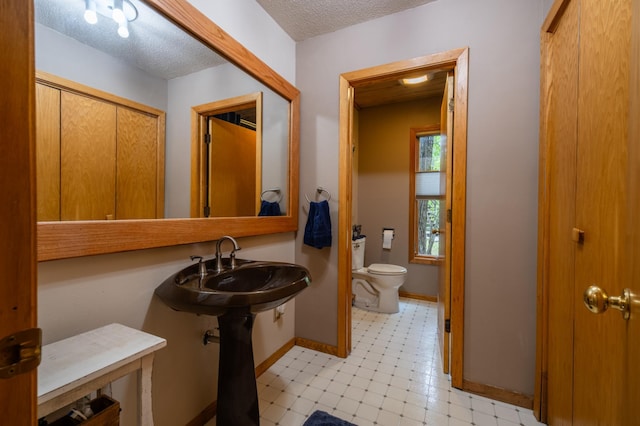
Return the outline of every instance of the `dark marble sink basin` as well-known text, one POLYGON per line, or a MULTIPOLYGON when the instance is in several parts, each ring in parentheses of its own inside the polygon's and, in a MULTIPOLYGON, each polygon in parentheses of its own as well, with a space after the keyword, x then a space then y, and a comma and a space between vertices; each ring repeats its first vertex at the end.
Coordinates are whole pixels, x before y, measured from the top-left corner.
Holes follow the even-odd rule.
POLYGON ((167 278, 155 291, 164 303, 176 310, 209 315, 220 316, 233 309, 247 309, 252 313, 256 313, 274 308, 289 300, 309 286, 311 280, 308 270, 301 266, 287 263, 256 261, 237 259, 235 268, 231 268, 228 259, 224 259, 224 270, 217 272, 213 269, 213 261, 205 262, 208 272, 204 279, 200 277, 197 264, 192 265, 167 278))

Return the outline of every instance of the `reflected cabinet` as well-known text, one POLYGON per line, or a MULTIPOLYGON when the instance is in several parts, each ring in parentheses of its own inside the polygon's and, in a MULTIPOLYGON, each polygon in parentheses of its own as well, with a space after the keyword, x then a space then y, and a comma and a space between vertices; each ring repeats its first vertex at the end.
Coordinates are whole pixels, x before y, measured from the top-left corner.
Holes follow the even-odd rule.
POLYGON ((49 75, 39 73, 36 86, 37 201, 38 221, 110 220, 119 219, 154 219, 163 217, 164 191, 164 112, 142 105, 132 103, 124 99, 49 75))

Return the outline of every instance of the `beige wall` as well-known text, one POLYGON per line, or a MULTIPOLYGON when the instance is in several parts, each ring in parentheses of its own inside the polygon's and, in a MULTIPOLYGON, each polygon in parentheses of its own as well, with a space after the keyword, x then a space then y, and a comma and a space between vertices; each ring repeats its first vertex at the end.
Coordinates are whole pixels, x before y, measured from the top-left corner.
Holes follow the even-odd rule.
MULTIPOLYGON (((539 110, 539 32, 547 2, 536 0, 441 0, 297 43, 297 85, 301 92, 301 191, 312 191, 318 184, 332 192, 336 201, 331 203, 334 237, 337 230, 337 199, 346 195, 338 194, 339 144, 339 74, 364 68, 469 46, 468 147, 466 234, 464 337, 464 379, 532 395, 534 386, 535 344, 538 120, 539 110)), ((296 260, 309 268, 315 279, 313 286, 296 299, 296 336, 337 345, 337 245, 321 250, 305 247, 298 232, 296 260)), ((307 217, 303 212, 299 224, 303 227, 307 217)))
POLYGON ((410 128, 440 124, 440 111, 441 97, 431 99, 372 107, 360 110, 359 116, 358 173, 359 191, 358 196, 353 198, 358 207, 359 215, 357 220, 366 236, 365 266, 374 263, 388 263, 404 266, 408 269, 407 280, 400 290, 423 295, 436 296, 438 291, 437 268, 429 265, 410 264, 408 260, 410 226, 409 222, 410 148, 410 128), (391 250, 382 249, 382 228, 394 228, 395 234, 391 250))

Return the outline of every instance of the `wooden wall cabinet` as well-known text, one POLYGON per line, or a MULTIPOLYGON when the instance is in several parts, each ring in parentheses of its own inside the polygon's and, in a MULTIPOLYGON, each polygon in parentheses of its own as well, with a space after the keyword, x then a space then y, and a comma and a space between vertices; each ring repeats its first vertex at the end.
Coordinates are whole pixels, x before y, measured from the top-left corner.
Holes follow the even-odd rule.
POLYGON ((36 87, 36 136, 38 221, 58 221, 162 218, 164 209, 164 133, 165 113, 82 85, 39 72, 36 87))

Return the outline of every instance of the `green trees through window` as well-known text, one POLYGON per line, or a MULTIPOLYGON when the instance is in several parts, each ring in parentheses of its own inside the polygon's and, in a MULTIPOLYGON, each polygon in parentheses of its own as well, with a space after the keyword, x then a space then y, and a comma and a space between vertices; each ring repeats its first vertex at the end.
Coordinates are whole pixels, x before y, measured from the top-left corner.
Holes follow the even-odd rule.
POLYGON ((439 132, 417 133, 415 143, 415 182, 414 205, 416 210, 415 215, 415 227, 416 233, 414 241, 415 256, 422 256, 437 257, 439 252, 439 244, 440 212, 443 207, 444 201, 441 194, 440 182, 442 153, 442 138, 439 132))

